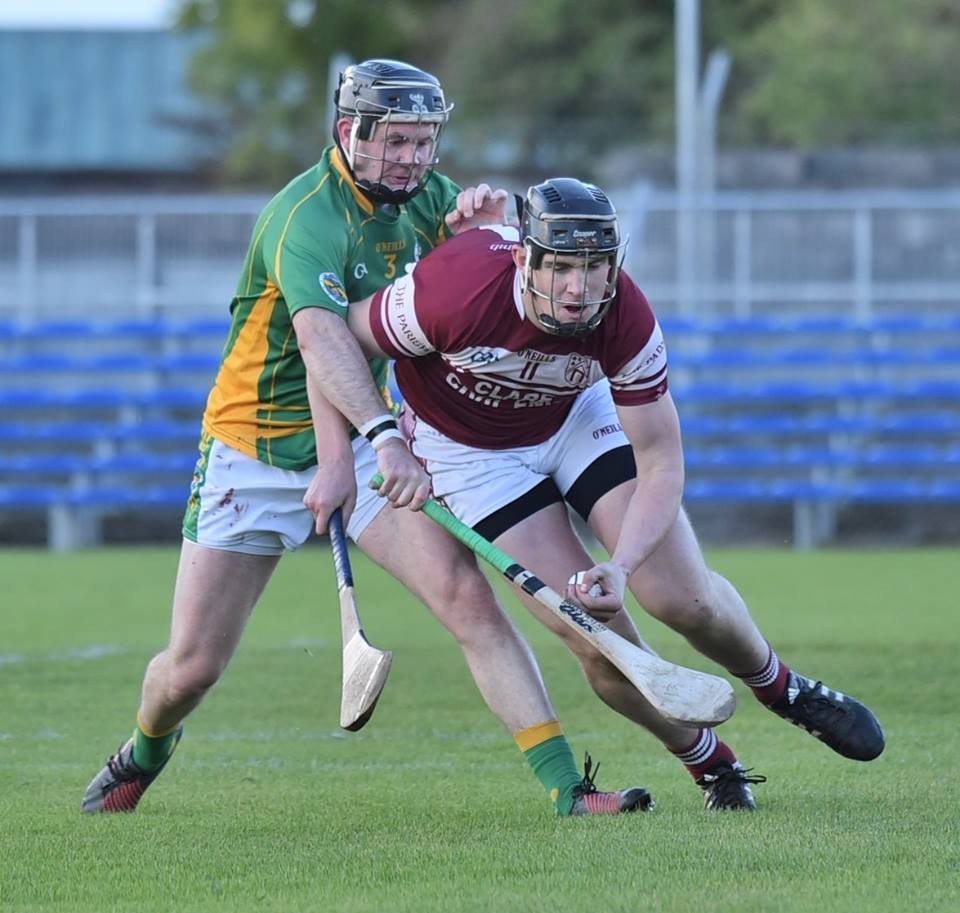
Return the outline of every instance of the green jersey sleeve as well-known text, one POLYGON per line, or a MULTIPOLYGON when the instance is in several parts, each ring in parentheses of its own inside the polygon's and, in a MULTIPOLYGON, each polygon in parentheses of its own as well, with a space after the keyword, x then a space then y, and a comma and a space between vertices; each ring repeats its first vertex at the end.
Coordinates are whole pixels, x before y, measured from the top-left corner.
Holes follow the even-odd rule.
POLYGON ((264 248, 266 273, 280 291, 291 315, 305 307, 320 307, 332 310, 345 317, 348 300, 343 274, 353 242, 350 229, 350 218, 345 212, 337 211, 336 200, 322 193, 322 189, 297 201, 284 217, 273 219, 267 230, 264 248))

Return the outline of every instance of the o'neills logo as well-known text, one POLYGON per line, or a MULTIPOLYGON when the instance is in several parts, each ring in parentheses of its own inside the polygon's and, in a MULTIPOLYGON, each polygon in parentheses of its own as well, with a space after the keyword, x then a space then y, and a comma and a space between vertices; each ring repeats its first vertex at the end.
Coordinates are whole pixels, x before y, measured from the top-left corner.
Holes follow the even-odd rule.
POLYGON ((622 425, 618 423, 614 424, 606 425, 596 429, 591 434, 596 441, 606 436, 622 431, 622 425))
POLYGON ((557 356, 552 354, 543 353, 525 348, 518 351, 517 356, 529 362, 542 363, 551 363, 557 360, 557 356))

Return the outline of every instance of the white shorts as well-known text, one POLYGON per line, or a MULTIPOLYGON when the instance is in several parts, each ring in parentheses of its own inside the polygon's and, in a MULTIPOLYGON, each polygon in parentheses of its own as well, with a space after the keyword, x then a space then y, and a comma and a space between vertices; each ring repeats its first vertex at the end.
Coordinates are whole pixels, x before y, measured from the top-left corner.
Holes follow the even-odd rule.
MULTIPOLYGON (((630 446, 620 424, 607 381, 592 386, 579 395, 564 423, 556 433, 541 444, 510 449, 480 449, 457 442, 416 416, 406 412, 404 424, 412 450, 431 476, 434 496, 443 501, 467 525, 474 527, 500 509, 511 504, 548 479, 552 479, 560 495, 565 497, 587 468, 608 452, 630 446)), ((625 480, 619 476, 612 480, 608 490, 625 480)))
MULTIPOLYGON (((268 556, 295 550, 308 539, 315 526, 314 517, 301 501, 316 472, 315 467, 300 471, 284 470, 254 459, 204 433, 200 441, 200 455, 195 469, 183 525, 183 534, 186 539, 209 548, 268 556)), ((361 436, 353 441, 357 487, 357 504, 345 531, 355 542, 388 501, 366 487, 369 480, 377 470, 376 455, 371 445, 361 436)))

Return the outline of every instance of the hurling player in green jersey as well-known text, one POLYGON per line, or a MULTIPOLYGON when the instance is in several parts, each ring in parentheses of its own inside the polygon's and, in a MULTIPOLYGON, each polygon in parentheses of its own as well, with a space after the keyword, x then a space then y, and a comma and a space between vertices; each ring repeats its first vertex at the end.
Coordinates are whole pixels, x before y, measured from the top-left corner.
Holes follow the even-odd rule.
POLYGON ((324 533, 334 512, 340 509, 348 534, 364 552, 418 596, 458 641, 482 697, 515 739, 559 815, 616 814, 650 807, 649 793, 638 787, 611 793, 598 792, 589 774, 580 777, 528 646, 502 610, 473 556, 419 511, 429 491, 429 480, 408 449, 382 393, 385 363, 367 363, 345 320, 348 301, 361 299, 397 277, 450 234, 504 220, 507 195, 484 184, 464 190, 434 171, 441 133, 450 111, 437 78, 402 61, 378 59, 347 67, 339 80, 334 141, 315 166, 292 180, 266 207, 256 223, 231 306, 232 322, 219 371, 204 412, 200 449, 183 526, 184 539, 174 595, 170 643, 147 667, 135 731, 89 785, 81 805, 84 812, 132 811, 169 759, 183 732, 183 721, 220 677, 236 648, 244 626, 282 554, 301 545, 313 531, 324 533), (378 470, 385 480, 377 495, 364 484, 378 470), (345 413, 358 423, 355 431, 346 424, 345 413))

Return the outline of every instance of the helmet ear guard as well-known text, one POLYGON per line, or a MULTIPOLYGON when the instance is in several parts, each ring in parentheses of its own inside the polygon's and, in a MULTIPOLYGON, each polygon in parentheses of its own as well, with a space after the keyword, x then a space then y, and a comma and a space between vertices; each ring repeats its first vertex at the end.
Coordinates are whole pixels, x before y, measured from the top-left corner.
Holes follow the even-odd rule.
POLYGON ((538 319, 544 330, 557 335, 578 335, 592 331, 599 325, 612 303, 627 241, 621 238, 619 220, 615 209, 606 194, 599 187, 571 178, 553 178, 529 188, 522 207, 520 235, 526 254, 526 263, 521 280, 521 289, 550 302, 551 314, 538 313, 538 319), (561 322, 556 316, 556 303, 553 293, 556 275, 554 271, 548 293, 536 288, 532 278, 532 270, 539 269, 544 257, 548 252, 560 256, 582 256, 585 277, 590 263, 602 254, 609 257, 610 266, 604 292, 600 299, 588 301, 585 281, 582 308, 600 306, 597 312, 585 320, 561 322))

